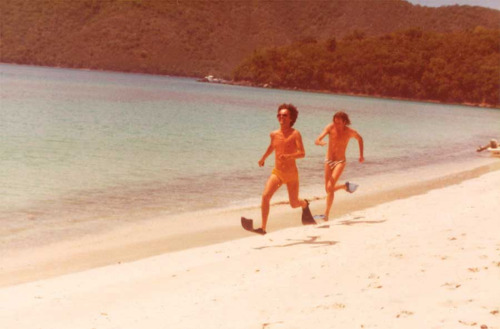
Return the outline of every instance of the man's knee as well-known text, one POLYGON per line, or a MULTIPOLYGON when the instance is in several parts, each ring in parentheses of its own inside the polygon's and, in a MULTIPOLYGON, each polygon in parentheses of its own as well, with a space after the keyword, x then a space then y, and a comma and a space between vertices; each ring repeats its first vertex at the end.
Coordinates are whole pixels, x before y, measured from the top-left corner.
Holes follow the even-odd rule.
POLYGON ((269 203, 271 199, 272 195, 273 194, 267 193, 263 193, 262 198, 262 202, 265 203, 269 203))

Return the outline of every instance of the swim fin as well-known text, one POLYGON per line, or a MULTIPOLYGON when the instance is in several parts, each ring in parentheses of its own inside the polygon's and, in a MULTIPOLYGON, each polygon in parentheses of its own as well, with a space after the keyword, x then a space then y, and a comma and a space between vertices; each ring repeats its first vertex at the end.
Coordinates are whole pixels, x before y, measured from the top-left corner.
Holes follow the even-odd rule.
POLYGON ((302 211, 302 224, 305 225, 312 225, 317 224, 313 217, 311 212, 309 208, 309 204, 308 200, 305 200, 307 204, 306 208, 303 208, 302 211))
POLYGON ((350 193, 351 193, 355 192, 359 185, 353 183, 347 182, 345 183, 346 187, 346 191, 350 193))
POLYGON ((244 229, 251 232, 263 235, 266 235, 264 234, 268 233, 261 228, 255 229, 253 227, 253 221, 252 219, 248 219, 244 217, 241 217, 241 224, 244 229))

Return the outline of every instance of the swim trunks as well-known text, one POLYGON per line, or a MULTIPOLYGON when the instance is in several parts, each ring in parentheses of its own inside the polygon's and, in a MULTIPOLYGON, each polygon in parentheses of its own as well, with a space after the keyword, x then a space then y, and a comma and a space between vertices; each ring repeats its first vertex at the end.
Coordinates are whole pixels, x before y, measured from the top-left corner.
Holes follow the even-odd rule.
POLYGON ((294 170, 288 173, 285 173, 275 168, 273 168, 272 173, 278 177, 282 183, 283 184, 287 184, 293 182, 298 181, 298 171, 296 170, 294 170))
POLYGON ((335 161, 327 159, 325 159, 325 163, 327 163, 332 170, 338 165, 345 162, 345 160, 341 160, 335 161))

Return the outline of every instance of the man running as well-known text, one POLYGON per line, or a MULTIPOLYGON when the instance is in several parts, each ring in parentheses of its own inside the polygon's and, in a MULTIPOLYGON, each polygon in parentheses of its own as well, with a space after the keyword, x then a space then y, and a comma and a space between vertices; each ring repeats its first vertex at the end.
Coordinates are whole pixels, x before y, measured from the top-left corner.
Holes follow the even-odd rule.
MULTIPOLYGON (((266 234, 267 223, 270 207, 270 201, 274 193, 284 184, 287 186, 290 204, 292 208, 302 207, 303 213, 302 219, 304 224, 311 224, 315 223, 309 209, 307 200, 299 199, 299 180, 298 171, 295 160, 306 156, 300 132, 292 128, 298 116, 298 111, 294 105, 290 104, 283 104, 278 107, 277 118, 281 128, 270 133, 271 140, 266 152, 258 162, 259 167, 264 167, 266 158, 275 151, 275 166, 267 182, 262 195, 261 207, 262 219, 262 227, 254 230, 255 233, 266 234)), ((241 219, 243 224, 244 218, 241 219)))
POLYGON ((315 141, 316 145, 324 146, 327 143, 321 140, 328 135, 329 137, 328 147, 325 160, 325 189, 327 193, 325 214, 321 217, 328 222, 330 212, 334 199, 334 193, 341 188, 351 193, 357 188, 357 185, 347 182, 344 184, 337 185, 337 182, 343 171, 346 165, 346 158, 345 154, 348 143, 351 138, 355 138, 358 142, 360 155, 359 160, 360 163, 364 162, 363 151, 363 138, 353 129, 347 126, 351 124, 348 114, 342 111, 335 113, 333 118, 333 122, 327 125, 315 141))

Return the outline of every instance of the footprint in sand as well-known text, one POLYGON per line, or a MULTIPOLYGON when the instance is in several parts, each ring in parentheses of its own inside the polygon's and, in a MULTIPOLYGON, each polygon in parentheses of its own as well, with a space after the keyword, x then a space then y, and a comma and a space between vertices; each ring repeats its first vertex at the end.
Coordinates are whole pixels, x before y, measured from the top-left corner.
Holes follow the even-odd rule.
POLYGON ((448 283, 448 282, 444 284, 443 283, 442 287, 445 287, 450 290, 454 290, 459 288, 460 286, 461 288, 461 284, 452 283, 448 283))
POLYGON ((404 258, 404 255, 399 253, 392 253, 390 256, 400 259, 404 258))
POLYGON ((271 325, 276 324, 281 324, 285 322, 282 321, 277 321, 279 322, 269 323, 263 323, 262 325, 262 329, 265 329, 270 328, 271 325))
POLYGON ((341 303, 334 303, 330 305, 319 305, 314 308, 318 309, 322 309, 326 310, 333 309, 345 309, 346 307, 347 306, 341 303))
POLYGON ((465 321, 459 320, 458 322, 464 325, 469 326, 475 326, 478 324, 475 322, 465 321))
POLYGON ((378 282, 373 282, 369 284, 368 287, 371 288, 376 289, 380 289, 384 287, 378 282))
POLYGON ((405 317, 405 318, 410 316, 414 314, 413 312, 404 310, 400 312, 396 317, 397 318, 405 317))
POLYGON ((383 286, 378 282, 375 280, 381 279, 379 278, 381 277, 374 273, 371 273, 368 278, 376 281, 371 282, 368 286, 368 288, 379 289, 381 289, 383 286))

